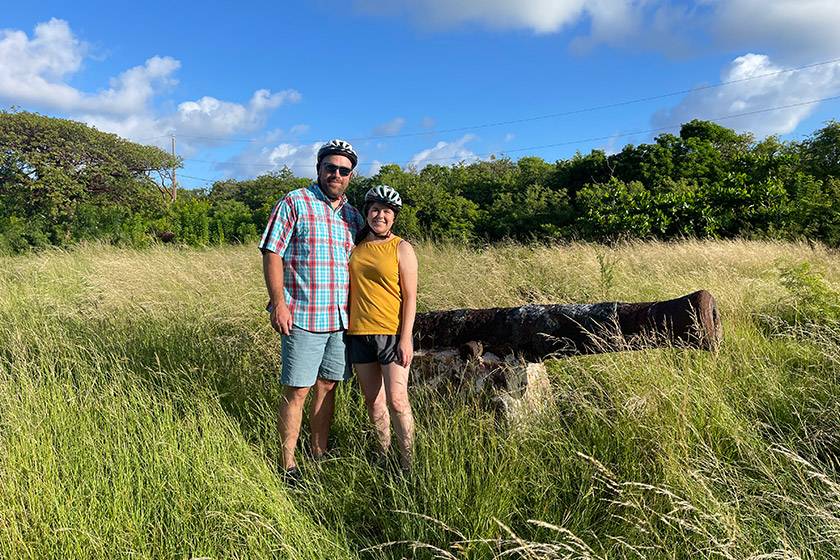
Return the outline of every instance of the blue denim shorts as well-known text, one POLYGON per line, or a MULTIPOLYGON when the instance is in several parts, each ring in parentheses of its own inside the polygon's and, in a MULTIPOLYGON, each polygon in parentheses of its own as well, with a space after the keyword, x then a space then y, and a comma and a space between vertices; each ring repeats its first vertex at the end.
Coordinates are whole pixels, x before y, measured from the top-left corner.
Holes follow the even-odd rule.
POLYGON ((294 387, 312 387, 318 377, 334 381, 347 380, 350 376, 349 362, 346 357, 346 350, 343 330, 328 332, 312 332, 293 326, 289 335, 281 335, 281 384, 294 387))

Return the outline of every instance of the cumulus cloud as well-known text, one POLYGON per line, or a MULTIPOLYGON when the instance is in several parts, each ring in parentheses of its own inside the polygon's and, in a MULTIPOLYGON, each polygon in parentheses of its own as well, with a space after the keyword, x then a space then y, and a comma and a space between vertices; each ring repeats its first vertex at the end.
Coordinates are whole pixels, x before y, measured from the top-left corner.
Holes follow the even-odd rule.
POLYGON ((761 50, 792 61, 835 56, 840 49, 840 4, 835 0, 671 0, 459 0, 356 0, 355 8, 370 14, 407 18, 428 28, 447 28, 467 24, 476 24, 494 30, 523 29, 539 34, 556 33, 584 27, 588 30, 571 38, 570 45, 573 50, 587 50, 599 44, 661 51, 670 56, 684 54, 692 50, 707 49, 710 43, 716 47, 761 50))
POLYGON ((110 81, 110 87, 97 93, 82 92, 66 83, 67 78, 79 70, 88 51, 87 46, 73 34, 67 22, 57 19, 36 25, 32 39, 19 30, 0 30, 0 97, 12 102, 68 112, 128 113, 143 110, 156 91, 174 84, 173 74, 181 64, 173 58, 156 56, 150 58, 142 65, 131 68, 110 81))
POLYGON ((378 174, 381 169, 383 165, 381 161, 377 160, 373 160, 367 167, 365 175, 372 176, 378 174))
POLYGON ((500 0, 464 0, 457 2, 446 0, 405 0, 401 2, 393 2, 389 0, 357 0, 356 5, 361 9, 370 13, 383 13, 406 12, 422 23, 434 26, 448 26, 475 21, 496 28, 529 28, 542 33, 555 31, 561 27, 575 21, 585 9, 586 0, 571 0, 560 2, 553 0, 528 0, 522 1, 500 0))
POLYGON ((274 109, 287 102, 296 102, 300 100, 300 94, 294 90, 286 90, 272 94, 269 90, 262 89, 255 92, 247 105, 224 101, 209 96, 205 96, 195 101, 184 102, 178 105, 176 113, 165 119, 171 127, 179 133, 186 135, 201 135, 226 137, 237 133, 254 131, 262 127, 269 113, 274 109))
POLYGON ((232 176, 253 176, 280 170, 288 166, 296 175, 315 179, 316 174, 315 165, 318 150, 324 142, 320 141, 312 143, 300 144, 288 142, 275 143, 266 145, 257 144, 253 147, 249 148, 227 161, 218 165, 218 170, 232 176))
MULTIPOLYGON (((654 114, 653 122, 658 127, 677 125, 695 118, 704 119, 713 119, 729 115, 748 113, 774 107, 785 106, 840 94, 840 62, 792 72, 786 72, 689 94, 675 107, 654 114)), ((817 104, 810 104, 773 111, 757 113, 720 121, 726 126, 741 131, 751 132, 759 137, 774 134, 785 134, 794 130, 800 122, 815 110, 817 104)), ((748 54, 734 59, 722 74, 722 81, 730 81, 778 72, 782 69, 773 63, 768 56, 759 54, 748 54)))
POLYGON ((88 49, 86 45, 74 37, 66 22, 56 19, 38 24, 31 39, 24 32, 16 30, 0 30, 0 98, 16 102, 43 104, 62 107, 78 105, 81 97, 80 93, 62 81, 65 76, 72 74, 80 68, 85 55, 88 49))
POLYGON ((402 129, 406 122, 403 117, 395 117, 395 118, 374 128, 373 130, 373 134, 379 136, 388 136, 398 134, 402 129))
POLYGON ((173 74, 180 68, 179 60, 164 56, 151 56, 144 64, 133 67, 110 79, 108 87, 96 92, 84 92, 68 84, 68 79, 80 70, 89 50, 86 44, 75 36, 66 20, 52 19, 37 25, 31 38, 25 32, 17 30, 0 30, 0 100, 42 110, 54 111, 130 139, 166 145, 165 135, 184 135, 186 141, 179 144, 189 152, 197 145, 211 145, 235 134, 257 130, 264 125, 268 115, 281 104, 300 101, 300 93, 292 89, 273 93, 264 89, 257 90, 245 105, 208 96, 180 103, 174 111, 162 114, 155 111, 154 102, 157 97, 177 82, 173 74))
POLYGON ((575 27, 581 23, 588 24, 589 34, 573 38, 571 47, 576 50, 584 50, 601 43, 647 48, 653 48, 668 43, 668 53, 683 49, 682 24, 693 11, 682 3, 671 3, 665 0, 462 0, 455 2, 448 0, 404 0, 400 3, 389 0, 356 0, 356 8, 371 14, 407 17, 425 27, 444 28, 473 23, 497 30, 512 29, 526 29, 538 34, 556 33, 575 27))
POLYGON ((762 47, 795 60, 808 59, 816 56, 827 57, 835 56, 840 50, 840 35, 837 31, 840 26, 840 4, 835 0, 775 0, 771 2, 764 0, 710 0, 714 13, 710 26, 717 39, 725 45, 737 48, 751 48, 762 47))
POLYGON ((413 155, 408 166, 420 169, 430 164, 437 164, 446 165, 466 161, 479 159, 477 155, 464 146, 478 137, 472 134, 466 134, 458 140, 453 142, 440 141, 433 147, 421 151, 413 155))

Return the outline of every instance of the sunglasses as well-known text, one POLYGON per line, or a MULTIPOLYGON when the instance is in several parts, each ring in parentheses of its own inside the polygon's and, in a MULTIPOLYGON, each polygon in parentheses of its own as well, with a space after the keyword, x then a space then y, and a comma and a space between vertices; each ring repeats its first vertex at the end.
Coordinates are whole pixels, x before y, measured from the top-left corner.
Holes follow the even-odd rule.
POLYGON ((351 167, 338 166, 331 163, 324 163, 323 168, 327 174, 331 174, 337 172, 340 176, 345 177, 349 176, 352 171, 351 167))

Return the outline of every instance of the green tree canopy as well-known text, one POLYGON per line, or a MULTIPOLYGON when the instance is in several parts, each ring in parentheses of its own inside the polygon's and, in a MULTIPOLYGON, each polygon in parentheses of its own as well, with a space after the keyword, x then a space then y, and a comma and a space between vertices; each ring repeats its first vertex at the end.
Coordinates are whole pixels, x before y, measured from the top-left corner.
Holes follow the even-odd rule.
POLYGON ((35 113, 1 111, 0 117, 0 215, 6 218, 14 217, 42 225, 51 242, 61 244, 70 240, 77 212, 84 206, 121 206, 133 213, 160 210, 164 196, 172 196, 168 186, 171 182, 171 169, 180 165, 180 160, 155 147, 139 145, 74 121, 43 116, 35 113))

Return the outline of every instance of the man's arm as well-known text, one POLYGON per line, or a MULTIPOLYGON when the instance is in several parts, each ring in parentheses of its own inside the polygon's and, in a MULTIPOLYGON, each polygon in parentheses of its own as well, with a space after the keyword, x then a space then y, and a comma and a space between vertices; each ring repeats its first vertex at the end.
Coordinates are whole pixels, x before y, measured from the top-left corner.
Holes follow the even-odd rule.
POLYGON ((289 335, 292 327, 292 319, 290 311, 284 297, 284 268, 282 256, 264 249, 263 254, 263 268, 265 281, 270 300, 269 305, 270 318, 273 329, 282 334, 289 335))
POLYGON ((406 241, 401 241, 398 247, 398 263, 399 277, 402 299, 400 338, 398 349, 399 364, 408 368, 413 358, 413 327, 416 315, 418 272, 418 262, 412 246, 406 241))
POLYGON ((279 333, 288 335, 291 329, 292 321, 289 309, 284 297, 284 264, 281 255, 285 252, 291 241, 294 232, 297 216, 293 202, 286 195, 273 209, 259 246, 263 256, 263 265, 264 277, 270 300, 268 309, 272 326, 279 333))

